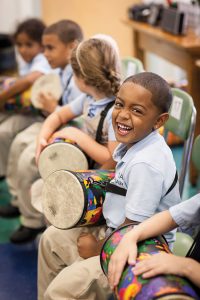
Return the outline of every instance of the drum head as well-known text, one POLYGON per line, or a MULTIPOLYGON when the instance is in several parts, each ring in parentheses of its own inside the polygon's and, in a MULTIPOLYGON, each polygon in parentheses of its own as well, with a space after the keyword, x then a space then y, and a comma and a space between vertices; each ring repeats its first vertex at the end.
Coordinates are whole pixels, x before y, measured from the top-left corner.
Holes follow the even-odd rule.
POLYGON ((62 87, 61 83, 60 78, 57 74, 46 74, 48 75, 44 75, 38 78, 33 85, 31 91, 31 101, 34 107, 39 109, 43 109, 43 107, 41 103, 40 104, 40 100, 39 96, 41 92, 44 93, 51 93, 56 100, 59 101, 60 98, 62 94, 62 87))
POLYGON ((61 170, 51 174, 46 180, 43 188, 42 197, 42 201, 43 211, 45 216, 50 223, 56 227, 62 229, 67 229, 72 227, 77 224, 81 217, 84 209, 84 192, 80 183, 76 176, 71 173, 70 171, 61 170))
POLYGON ((38 166, 40 174, 43 179, 46 179, 50 174, 54 172, 62 169, 74 171, 79 170, 87 170, 88 168, 88 162, 84 154, 78 147, 73 145, 73 144, 62 142, 57 142, 59 143, 54 143, 49 145, 44 149, 40 155, 38 166))

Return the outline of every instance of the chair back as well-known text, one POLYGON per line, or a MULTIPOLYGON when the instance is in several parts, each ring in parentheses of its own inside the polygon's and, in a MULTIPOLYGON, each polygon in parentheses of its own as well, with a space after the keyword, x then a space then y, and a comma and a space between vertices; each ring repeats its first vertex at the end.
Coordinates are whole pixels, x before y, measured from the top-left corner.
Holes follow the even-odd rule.
POLYGON ((179 173, 179 179, 180 195, 182 196, 183 192, 185 179, 187 171, 188 171, 191 154, 194 136, 194 132, 196 123, 196 110, 192 98, 189 94, 184 91, 177 88, 172 88, 173 99, 171 107, 169 113, 169 118, 164 127, 164 136, 167 141, 168 132, 171 132, 182 139, 184 143, 183 152, 182 158, 181 169, 179 173))
POLYGON ((192 160, 196 169, 197 169, 197 170, 200 175, 200 135, 198 135, 195 139, 192 150, 192 160))
POLYGON ((142 62, 138 59, 134 57, 128 56, 123 58, 122 58, 121 62, 122 74, 122 79, 124 80, 128 77, 135 74, 142 72, 144 72, 144 68, 142 62))

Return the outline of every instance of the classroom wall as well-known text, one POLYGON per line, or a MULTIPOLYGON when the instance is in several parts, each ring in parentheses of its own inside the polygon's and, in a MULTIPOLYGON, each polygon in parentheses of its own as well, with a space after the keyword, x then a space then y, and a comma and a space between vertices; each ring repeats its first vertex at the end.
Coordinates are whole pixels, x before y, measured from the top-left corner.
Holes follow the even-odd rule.
POLYGON ((40 17, 41 15, 40 0, 0 0, 0 33, 13 33, 15 29, 17 24, 27 18, 32 17, 40 17))
POLYGON ((121 56, 132 55, 133 51, 132 46, 132 33, 131 29, 127 26, 123 24, 122 20, 127 17, 127 8, 138 2, 137 0, 78 0, 41 0, 42 16, 44 20, 48 25, 61 19, 66 18, 71 19, 79 23, 82 27, 84 31, 85 37, 88 38, 97 33, 104 33, 113 36, 119 45, 121 56))

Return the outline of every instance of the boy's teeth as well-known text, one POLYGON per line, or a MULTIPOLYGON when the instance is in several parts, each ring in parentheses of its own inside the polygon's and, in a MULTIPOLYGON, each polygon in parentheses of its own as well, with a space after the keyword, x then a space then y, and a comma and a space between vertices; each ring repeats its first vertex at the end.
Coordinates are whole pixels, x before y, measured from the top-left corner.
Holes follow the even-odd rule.
POLYGON ((122 129, 128 130, 132 129, 131 128, 127 126, 120 124, 117 125, 122 129))

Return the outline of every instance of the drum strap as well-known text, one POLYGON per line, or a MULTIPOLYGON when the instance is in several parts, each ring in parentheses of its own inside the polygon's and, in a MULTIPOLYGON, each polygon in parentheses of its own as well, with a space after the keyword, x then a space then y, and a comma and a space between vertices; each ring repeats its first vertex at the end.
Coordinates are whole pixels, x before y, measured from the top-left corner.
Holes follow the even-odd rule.
MULTIPOLYGON (((96 139, 95 137, 96 142, 101 143, 102 138, 102 134, 104 121, 109 110, 113 105, 114 103, 114 101, 112 101, 108 103, 104 109, 100 114, 100 119, 98 125, 96 135, 96 139)), ((92 168, 94 167, 95 161, 89 158, 88 159, 89 163, 89 167, 92 168)))
MULTIPOLYGON (((123 196, 126 196, 127 190, 124 188, 123 188, 111 183, 108 183, 105 188, 106 192, 109 192, 123 196)), ((165 196, 174 188, 178 180, 178 175, 177 170, 173 181, 173 182, 170 187, 165 194, 165 196)))
MULTIPOLYGON (((67 89, 73 76, 73 72, 69 77, 62 93, 63 96, 64 93, 67 89)), ((61 106, 63 105, 62 97, 62 95, 59 100, 58 104, 61 106)))
POLYGON ((187 257, 193 258, 195 260, 199 262, 200 262, 200 230, 195 238, 193 243, 186 256, 187 257))
POLYGON ((109 110, 113 105, 114 103, 114 101, 112 101, 108 103, 106 107, 102 111, 100 115, 100 120, 97 128, 96 137, 96 142, 101 143, 102 135, 102 133, 104 121, 109 110))

